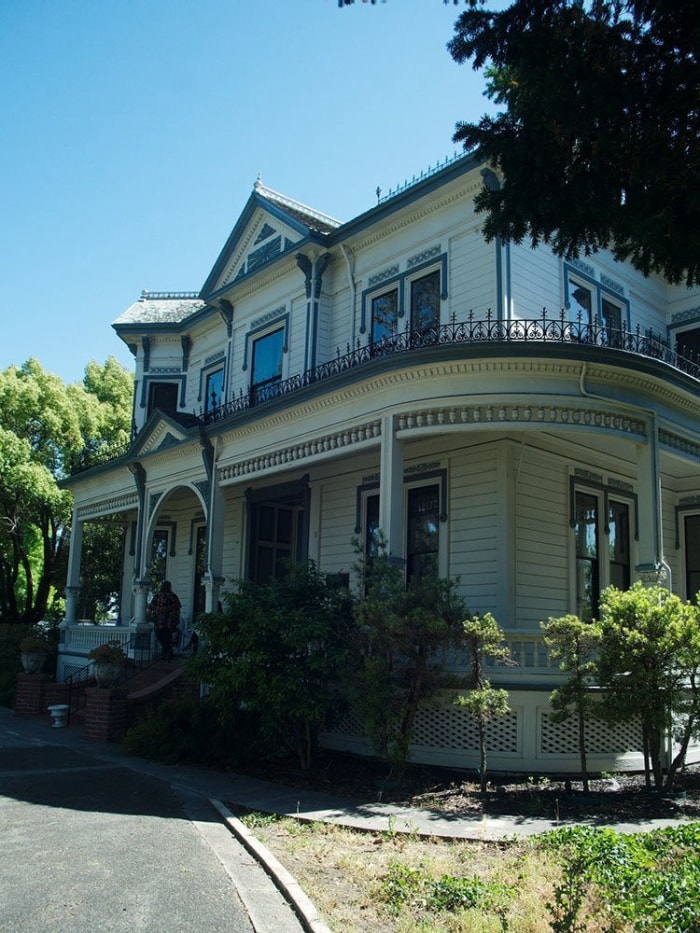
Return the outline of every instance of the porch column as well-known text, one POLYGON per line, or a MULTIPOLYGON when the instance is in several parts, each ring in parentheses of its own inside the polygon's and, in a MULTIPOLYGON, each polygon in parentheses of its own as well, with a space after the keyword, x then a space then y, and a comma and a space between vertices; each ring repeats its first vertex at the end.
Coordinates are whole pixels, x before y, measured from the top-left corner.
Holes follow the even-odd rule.
POLYGON ((146 619, 147 601, 147 597, 151 587, 151 581, 148 579, 135 579, 133 586, 133 591, 135 596, 134 605, 134 617, 131 623, 131 628, 142 629, 149 624, 146 619))
POLYGON ((219 607, 219 597, 221 589, 225 581, 223 576, 216 576, 207 570, 203 577, 203 583, 205 590, 205 612, 209 613, 218 611, 219 607))
POLYGON ((669 585, 664 565, 661 531, 662 523, 661 488, 658 464, 658 443, 655 419, 650 419, 647 423, 648 440, 646 444, 637 444, 638 488, 638 514, 637 518, 638 546, 638 563, 635 568, 638 578, 647 583, 659 583, 669 585))
POLYGON ((77 508, 73 512, 68 564, 66 594, 66 603, 64 625, 72 625, 77 623, 78 602, 81 590, 80 581, 80 570, 82 553, 83 531, 83 523, 77 518, 77 508))
POLYGON ((223 569, 223 552, 225 505, 225 496, 224 491, 217 482, 217 471, 213 470, 208 522, 207 551, 207 570, 203 578, 205 590, 205 612, 217 612, 220 591, 224 582, 223 569))
POLYGON ((395 436, 393 415, 384 415, 382 421, 380 456, 380 527, 386 539, 388 556, 397 559, 404 559, 403 532, 403 477, 404 467, 402 446, 395 436))

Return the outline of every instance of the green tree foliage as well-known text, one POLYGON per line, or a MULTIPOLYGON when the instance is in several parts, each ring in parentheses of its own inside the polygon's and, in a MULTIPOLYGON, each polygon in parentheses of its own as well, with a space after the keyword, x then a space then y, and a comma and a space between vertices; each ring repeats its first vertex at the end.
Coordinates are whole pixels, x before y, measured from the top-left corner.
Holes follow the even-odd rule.
POLYGON ((700 671, 700 610, 659 586, 646 588, 640 581, 627 591, 620 591, 610 586, 601 596, 600 617, 601 636, 599 659, 599 682, 603 690, 603 710, 610 720, 623 721, 640 716, 648 783, 650 767, 657 789, 663 786, 662 756, 664 737, 672 727, 681 737, 681 749, 667 771, 667 786, 671 786, 676 772, 682 763, 689 739, 700 732, 700 695, 698 691, 698 679, 700 671))
POLYGON ((123 401, 133 384, 132 376, 111 357, 103 367, 91 363, 85 384, 64 385, 58 377, 45 371, 34 358, 19 367, 11 366, 0 374, 0 618, 6 622, 36 623, 45 616, 53 588, 62 588, 64 581, 60 575, 67 546, 71 513, 71 495, 58 484, 70 471, 75 459, 87 450, 97 450, 107 444, 128 440, 131 420, 131 405, 123 401))
POLYGON ((597 651, 600 639, 599 626, 586 623, 573 614, 557 618, 551 618, 542 625, 545 643, 549 649, 551 658, 559 661, 561 670, 569 675, 568 680, 550 694, 551 718, 553 722, 564 722, 572 716, 576 717, 583 788, 586 793, 589 789, 587 761, 586 724, 598 707, 591 692, 591 686, 595 681, 597 670, 597 651))
POLYGON ((365 581, 365 596, 357 601, 355 611, 357 642, 355 649, 359 667, 351 671, 351 696, 375 752, 390 762, 393 777, 399 777, 406 767, 414 721, 420 704, 446 682, 443 671, 444 653, 459 642, 464 611, 463 601, 456 591, 456 582, 427 576, 406 584, 403 565, 392 560, 381 547, 379 555, 366 562, 360 554, 359 576, 365 581))
POLYGON ((496 619, 489 613, 485 614, 470 614, 462 621, 462 636, 468 652, 469 663, 471 668, 471 688, 469 693, 459 695, 456 700, 457 704, 467 710, 475 722, 478 730, 480 759, 480 789, 483 794, 487 788, 487 763, 486 730, 489 723, 495 719, 507 715, 510 711, 508 704, 508 692, 504 689, 494 688, 486 676, 485 669, 487 661, 510 663, 510 651, 504 643, 504 634, 496 619))
POLYGON ((349 593, 330 584, 322 573, 310 564, 291 565, 286 576, 269 584, 239 583, 236 591, 226 595, 224 612, 206 616, 201 624, 202 647, 191 663, 194 675, 211 686, 211 699, 224 719, 242 708, 256 716, 260 725, 261 751, 268 759, 278 756, 281 749, 294 753, 303 771, 311 766, 319 732, 338 708, 337 680, 348 665, 351 621, 351 598, 349 593))
POLYGON ((483 116, 478 123, 458 123, 454 139, 479 152, 503 174, 502 184, 488 184, 477 197, 477 208, 487 212, 484 229, 488 238, 550 243, 558 254, 569 257, 608 247, 618 259, 628 259, 644 273, 660 272, 673 282, 700 283, 700 202, 697 180, 700 175, 700 110, 698 106, 700 23, 695 4, 670 0, 518 0, 502 10, 490 11, 488 0, 469 0, 469 9, 460 15, 449 50, 456 62, 471 61, 475 69, 487 67, 487 95, 503 108, 494 116, 483 116))

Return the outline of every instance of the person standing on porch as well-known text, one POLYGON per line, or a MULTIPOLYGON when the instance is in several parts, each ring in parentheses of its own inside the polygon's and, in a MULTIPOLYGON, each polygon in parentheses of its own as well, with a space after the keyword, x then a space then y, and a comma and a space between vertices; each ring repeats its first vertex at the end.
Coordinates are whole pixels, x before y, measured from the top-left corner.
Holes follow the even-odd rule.
POLYGON ((162 650, 162 660, 170 660, 174 657, 172 648, 173 632, 178 627, 180 620, 181 602, 172 589, 171 583, 167 580, 163 580, 159 591, 152 599, 147 613, 148 619, 154 623, 156 634, 162 650))

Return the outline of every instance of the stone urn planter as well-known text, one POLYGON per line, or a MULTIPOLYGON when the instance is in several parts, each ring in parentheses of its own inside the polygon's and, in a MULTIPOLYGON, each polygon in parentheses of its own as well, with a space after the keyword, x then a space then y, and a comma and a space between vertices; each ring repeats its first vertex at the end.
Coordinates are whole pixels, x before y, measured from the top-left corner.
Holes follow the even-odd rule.
POLYGON ((24 638, 20 643, 20 653, 22 666, 25 673, 40 673, 43 669, 47 657, 49 653, 49 643, 45 633, 38 628, 34 628, 31 633, 24 638))
POLYGON ((125 653, 120 642, 115 639, 94 648, 88 653, 88 658, 94 662, 93 668, 98 687, 108 688, 115 686, 122 676, 126 659, 125 653))
POLYGON ((114 686, 119 680, 123 670, 123 663, 102 661, 104 662, 95 662, 94 668, 95 678, 99 687, 108 688, 114 686))
POLYGON ((37 651, 23 651, 21 654, 21 662, 25 673, 40 673, 43 669, 48 653, 37 651))

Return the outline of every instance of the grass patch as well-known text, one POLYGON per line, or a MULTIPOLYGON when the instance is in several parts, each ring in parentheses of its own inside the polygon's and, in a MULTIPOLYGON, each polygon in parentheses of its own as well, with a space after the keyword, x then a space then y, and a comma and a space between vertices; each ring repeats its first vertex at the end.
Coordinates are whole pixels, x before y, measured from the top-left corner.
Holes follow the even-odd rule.
POLYGON ((634 933, 638 931, 688 933, 699 930, 696 917, 700 894, 700 824, 688 824, 679 828, 632 835, 586 828, 559 830, 535 839, 500 843, 440 840, 399 833, 368 834, 329 824, 302 823, 290 818, 271 818, 253 814, 243 819, 255 834, 293 874, 316 905, 330 928, 348 933, 518 933, 634 933))

